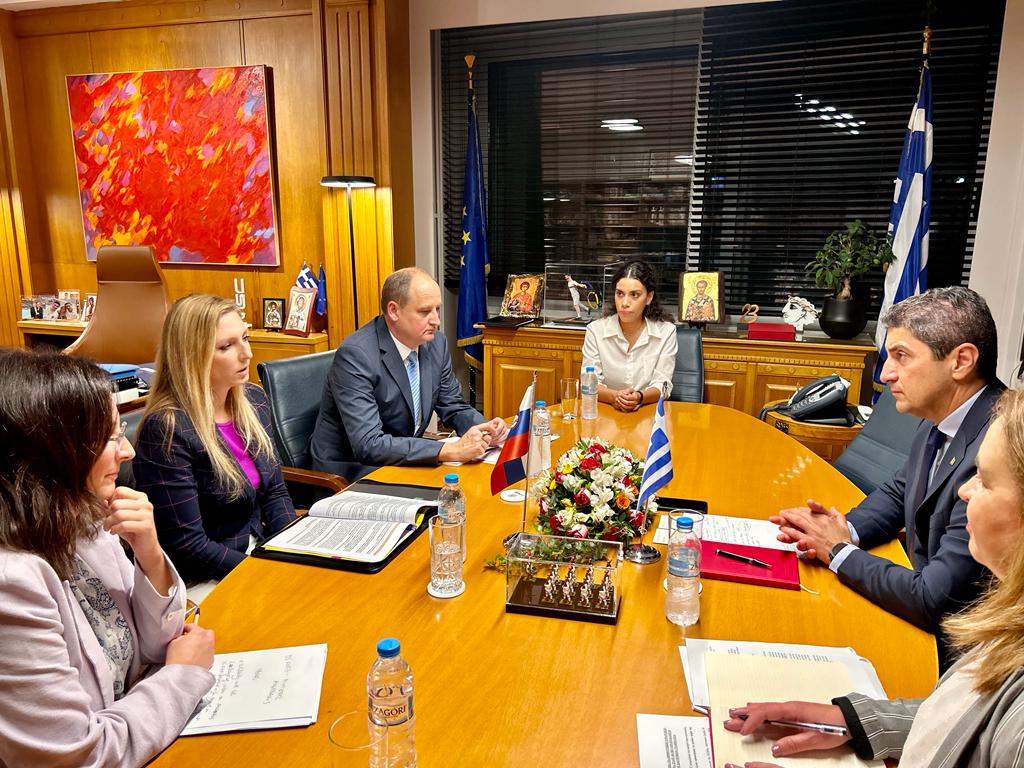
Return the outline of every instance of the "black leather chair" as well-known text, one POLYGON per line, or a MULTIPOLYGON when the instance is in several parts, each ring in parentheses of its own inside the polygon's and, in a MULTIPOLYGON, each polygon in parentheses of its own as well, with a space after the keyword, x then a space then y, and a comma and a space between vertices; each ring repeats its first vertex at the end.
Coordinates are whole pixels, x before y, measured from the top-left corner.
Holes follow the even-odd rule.
POLYGON ((875 406, 871 416, 859 433, 840 456, 834 461, 833 466, 866 494, 870 493, 893 476, 896 470, 904 464, 909 454, 913 437, 922 419, 896 411, 894 399, 886 386, 875 406))
POLYGON ((325 352, 261 362, 257 366, 258 375, 268 397, 272 412, 273 438, 283 465, 282 471, 296 507, 307 507, 316 497, 326 495, 322 489, 335 493, 347 487, 348 482, 339 476, 310 469, 310 441, 317 418, 325 382, 334 357, 334 350, 325 352), (310 485, 320 490, 311 493, 310 485))
POLYGON ((700 329, 680 325, 677 329, 678 348, 675 367, 672 377, 672 390, 669 399, 675 401, 702 403, 704 399, 704 364, 700 329))

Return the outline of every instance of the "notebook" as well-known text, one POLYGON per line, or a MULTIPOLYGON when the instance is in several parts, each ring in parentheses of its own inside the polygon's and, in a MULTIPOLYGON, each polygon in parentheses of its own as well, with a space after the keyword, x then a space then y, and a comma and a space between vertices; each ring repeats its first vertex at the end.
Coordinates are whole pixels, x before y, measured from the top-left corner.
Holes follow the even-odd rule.
POLYGON ((701 577, 711 579, 790 589, 800 589, 798 562, 795 552, 768 548, 703 540, 701 544, 701 577), (718 555, 715 551, 723 551, 759 560, 768 564, 768 568, 742 562, 732 558, 718 555))

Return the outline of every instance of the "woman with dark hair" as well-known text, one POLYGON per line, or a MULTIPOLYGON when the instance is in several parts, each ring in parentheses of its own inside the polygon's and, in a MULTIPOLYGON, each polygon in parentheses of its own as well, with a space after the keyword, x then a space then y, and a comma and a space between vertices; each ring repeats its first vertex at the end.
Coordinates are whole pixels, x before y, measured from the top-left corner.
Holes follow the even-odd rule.
POLYGON ((177 300, 166 317, 157 356, 155 377, 137 439, 137 454, 133 466, 137 488, 148 493, 153 502, 160 540, 190 586, 189 596, 198 602, 245 557, 253 542, 278 532, 295 519, 295 511, 283 479, 279 460, 269 434, 272 428, 269 403, 263 389, 249 382, 250 349, 247 325, 233 301, 212 295, 198 294, 177 300))
POLYGON ((662 309, 656 293, 656 278, 652 268, 643 262, 633 261, 624 265, 613 275, 614 303, 605 301, 605 317, 590 323, 587 328, 583 346, 583 367, 594 365, 599 381, 598 399, 622 411, 635 411, 644 405, 656 403, 660 397, 670 395, 677 350, 676 330, 669 315, 662 309))
POLYGON ((194 624, 184 625, 185 587, 157 540, 151 506, 143 493, 115 485, 120 463, 135 455, 117 415, 110 378, 91 363, 76 357, 5 349, 0 356, 0 568, 0 766, 141 766, 174 740, 212 683, 213 633, 194 624), (126 558, 119 539, 132 548, 135 565, 126 558))
MULTIPOLYGON (((811 751, 851 748, 863 760, 898 759, 900 766, 940 767, 945 766, 1020 768, 1024 765, 1024 391, 1007 389, 1001 396, 992 422, 977 455, 977 474, 959 489, 959 497, 966 502, 969 553, 996 577, 983 598, 964 612, 945 619, 943 629, 963 654, 926 699, 873 700, 855 692, 826 704, 794 701, 782 703, 753 703, 730 710, 724 727, 747 736, 771 720, 826 723, 845 727, 845 735, 830 735, 811 730, 795 730, 773 742, 770 753, 779 758, 811 751)), ((748 768, 768 768, 768 763, 747 763, 748 768)))

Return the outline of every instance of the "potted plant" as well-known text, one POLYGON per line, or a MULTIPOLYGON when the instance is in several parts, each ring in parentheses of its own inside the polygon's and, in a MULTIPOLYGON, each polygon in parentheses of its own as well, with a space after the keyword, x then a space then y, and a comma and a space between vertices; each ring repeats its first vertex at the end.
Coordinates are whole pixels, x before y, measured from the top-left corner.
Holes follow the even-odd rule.
POLYGON ((844 229, 832 232, 805 270, 814 276, 817 287, 835 290, 835 297, 825 299, 819 322, 821 329, 832 338, 845 339, 853 338, 863 330, 867 321, 864 302, 854 297, 852 289, 852 281, 875 267, 880 267, 884 270, 895 258, 887 239, 878 237, 859 219, 847 224, 844 229))

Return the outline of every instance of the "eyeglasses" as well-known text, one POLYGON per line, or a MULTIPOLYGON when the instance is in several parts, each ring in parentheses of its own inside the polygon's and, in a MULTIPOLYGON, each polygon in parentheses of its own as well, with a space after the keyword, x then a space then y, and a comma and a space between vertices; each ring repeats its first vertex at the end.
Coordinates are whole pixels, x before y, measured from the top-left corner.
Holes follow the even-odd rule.
POLYGON ((114 443, 116 449, 120 450, 124 443, 126 431, 128 426, 126 421, 121 421, 119 427, 119 431, 117 435, 111 436, 108 441, 114 443))

